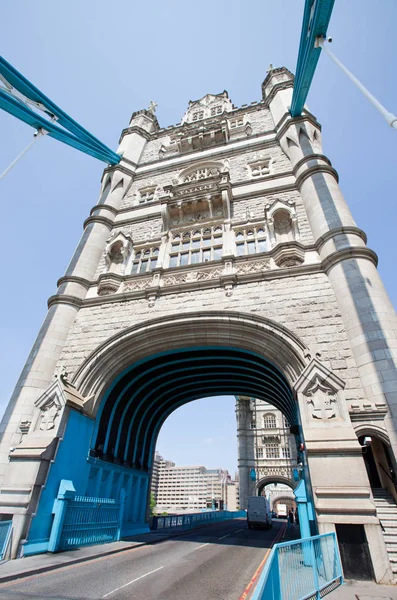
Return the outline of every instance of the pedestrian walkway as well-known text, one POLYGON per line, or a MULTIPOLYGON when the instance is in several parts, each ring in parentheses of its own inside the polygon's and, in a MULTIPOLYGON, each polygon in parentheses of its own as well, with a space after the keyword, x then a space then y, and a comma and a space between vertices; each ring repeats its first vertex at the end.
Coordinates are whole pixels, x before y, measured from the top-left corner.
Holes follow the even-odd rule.
POLYGON ((373 582, 357 581, 349 580, 332 592, 326 596, 327 600, 397 600, 397 586, 391 585, 379 585, 373 582))
POLYGON ((4 561, 0 563, 0 583, 56 569, 77 563, 84 562, 104 556, 110 555, 145 545, 153 544, 178 535, 178 533, 163 534, 158 532, 130 537, 128 540, 99 545, 95 545, 54 554, 48 553, 35 555, 15 560, 4 561))

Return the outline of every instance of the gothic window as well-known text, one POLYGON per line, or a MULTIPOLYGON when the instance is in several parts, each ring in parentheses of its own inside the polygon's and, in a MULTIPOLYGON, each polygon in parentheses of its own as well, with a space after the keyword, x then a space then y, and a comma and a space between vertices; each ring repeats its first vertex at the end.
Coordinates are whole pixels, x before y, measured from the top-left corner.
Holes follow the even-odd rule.
POLYGON ((229 121, 229 127, 232 129, 239 127, 242 127, 244 124, 244 119, 243 117, 239 117, 229 121))
POLYGON ((192 116, 192 120, 195 121, 203 119, 204 115, 204 111, 196 111, 198 112, 194 112, 192 116))
POLYGON ((251 173, 252 177, 259 177, 270 174, 270 159, 262 159, 264 160, 259 160, 250 164, 251 173))
POLYGON ((261 447, 256 447, 256 458, 258 459, 263 458, 263 448, 261 447))
POLYGON ((170 259, 169 266, 174 267, 190 265, 206 262, 213 260, 220 260, 222 256, 222 241, 223 231, 221 226, 214 226, 216 227, 199 229, 178 233, 174 235, 171 243, 170 259))
POLYGON ((220 105, 218 105, 211 108, 211 117, 214 116, 218 115, 222 113, 222 106, 220 105))
POLYGON ((252 227, 239 230, 235 232, 237 252, 237 256, 249 255, 267 251, 266 250, 266 236, 264 228, 261 226, 256 227, 252 227))
POLYGON ((279 445, 274 443, 267 443, 269 444, 265 444, 266 459, 267 458, 279 458, 280 456, 279 445))
POLYGON ((150 248, 142 248, 138 250, 135 250, 134 255, 132 269, 132 274, 136 274, 149 272, 156 268, 159 251, 159 247, 154 247, 150 248))
POLYGON ((284 427, 289 429, 290 428, 290 424, 287 418, 285 416, 283 419, 284 427))
POLYGON ((272 414, 265 414, 263 417, 263 427, 266 429, 276 429, 277 427, 276 421, 276 417, 272 414))
POLYGON ((293 230, 293 226, 291 217, 289 211, 284 209, 280 209, 275 212, 273 217, 275 238, 277 243, 290 241, 294 239, 293 230))
POLYGON ((150 187, 152 188, 147 188, 140 190, 139 201, 140 204, 144 204, 150 202, 154 200, 155 192, 156 188, 154 187, 150 187))
POLYGON ((282 450, 282 458, 286 458, 287 459, 291 458, 290 449, 289 447, 283 447, 282 450))

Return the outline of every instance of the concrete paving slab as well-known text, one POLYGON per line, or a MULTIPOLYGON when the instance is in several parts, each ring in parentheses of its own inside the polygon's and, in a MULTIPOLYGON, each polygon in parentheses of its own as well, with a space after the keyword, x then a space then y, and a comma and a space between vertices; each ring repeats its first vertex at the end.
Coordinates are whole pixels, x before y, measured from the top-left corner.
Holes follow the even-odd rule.
POLYGON ((397 586, 391 585, 380 585, 373 582, 357 581, 349 580, 325 597, 329 600, 397 600, 397 586))

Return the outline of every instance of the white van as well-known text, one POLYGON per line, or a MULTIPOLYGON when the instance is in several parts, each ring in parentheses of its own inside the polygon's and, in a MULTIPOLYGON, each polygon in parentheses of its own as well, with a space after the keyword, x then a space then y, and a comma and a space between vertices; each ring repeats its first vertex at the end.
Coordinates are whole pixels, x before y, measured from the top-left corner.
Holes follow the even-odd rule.
POLYGON ((272 518, 271 514, 269 501, 265 497, 261 496, 253 496, 248 498, 247 521, 249 529, 253 528, 262 527, 269 529, 272 525, 272 518))

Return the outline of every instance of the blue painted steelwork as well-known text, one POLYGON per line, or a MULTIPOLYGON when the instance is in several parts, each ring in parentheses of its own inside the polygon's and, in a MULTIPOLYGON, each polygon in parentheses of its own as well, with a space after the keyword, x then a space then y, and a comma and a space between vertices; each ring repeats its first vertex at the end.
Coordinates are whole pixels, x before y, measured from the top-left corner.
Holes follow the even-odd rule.
POLYGON ((58 496, 54 504, 54 517, 48 549, 51 553, 78 547, 111 542, 120 539, 123 502, 117 503, 115 499, 105 498, 96 498, 77 495, 72 482, 67 480, 61 480, 58 496))
POLYGON ((156 530, 173 529, 177 528, 190 529, 215 522, 246 517, 246 511, 242 510, 238 511, 208 511, 200 513, 184 514, 165 516, 157 516, 153 517, 153 523, 151 529, 156 530))
POLYGON ((284 412, 291 423, 297 423, 297 406, 286 380, 276 367, 255 353, 232 348, 208 347, 204 348, 189 348, 151 357, 127 368, 109 389, 104 398, 97 419, 95 453, 100 447, 99 457, 117 458, 122 464, 126 463, 135 466, 149 466, 154 431, 164 415, 183 404, 197 398, 225 393, 236 394, 246 393, 273 403, 284 412))
POLYGON ((0 560, 4 560, 8 547, 9 541, 11 536, 12 528, 12 521, 2 521, 0 524, 0 560))
POLYGON ((319 47, 315 48, 315 40, 317 36, 326 36, 328 26, 331 16, 334 4, 334 0, 306 0, 305 4, 299 50, 295 75, 294 88, 290 112, 293 117, 300 116, 304 107, 319 58, 321 50, 319 47))
POLYGON ((4 110, 38 130, 43 130, 51 137, 109 164, 118 164, 121 157, 82 127, 55 104, 0 55, 0 79, 6 87, 0 88, 0 108, 4 110), (32 106, 37 110, 42 111, 43 115, 39 114, 33 110, 32 106), (48 120, 47 116, 53 120, 48 120))
POLYGON ((119 539, 120 529, 120 519, 121 505, 113 499, 97 498, 98 499, 76 496, 74 500, 68 503, 66 513, 59 544, 58 550, 65 550, 77 547, 111 542, 119 539))
POLYGON ((85 494, 89 471, 87 460, 88 449, 90 445, 94 423, 92 419, 71 409, 63 439, 59 443, 55 461, 51 464, 45 487, 42 491, 38 507, 30 528, 28 539, 23 548, 23 554, 26 556, 43 552, 47 552, 54 518, 54 502, 58 496, 61 479, 72 481, 77 494, 85 494))
POLYGON ((275 545, 266 563, 251 600, 304 600, 309 598, 320 599, 343 583, 341 562, 335 533, 329 533, 275 545))

